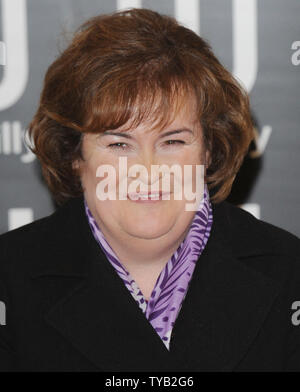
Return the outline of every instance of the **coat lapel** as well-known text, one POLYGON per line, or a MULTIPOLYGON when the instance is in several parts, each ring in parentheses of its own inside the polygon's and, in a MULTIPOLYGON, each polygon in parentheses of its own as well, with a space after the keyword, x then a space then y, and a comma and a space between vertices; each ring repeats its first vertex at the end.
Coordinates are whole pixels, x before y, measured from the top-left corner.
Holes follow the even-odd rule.
POLYGON ((100 262, 93 272, 93 279, 84 282, 70 297, 66 298, 52 309, 46 316, 46 320, 64 336, 101 370, 110 371, 136 371, 157 370, 165 367, 169 353, 152 327, 123 283, 114 271, 104 271, 100 262))
POLYGON ((181 361, 181 370, 200 371, 232 371, 244 357, 251 344, 257 335, 279 291, 279 287, 275 281, 248 267, 242 262, 249 257, 265 257, 270 249, 254 246, 246 247, 238 254, 233 253, 234 246, 230 241, 230 222, 227 203, 222 203, 214 206, 214 221, 211 234, 206 246, 196 265, 186 298, 175 324, 173 331, 173 355, 181 361))
MULTIPOLYGON (((60 248, 66 253, 63 258, 47 255, 52 264, 45 262, 42 270, 35 273, 33 277, 67 275, 73 275, 77 279, 73 290, 67 293, 52 305, 45 315, 45 320, 82 353, 100 370, 109 371, 166 371, 170 370, 217 371, 228 371, 233 369, 243 357, 258 333, 278 292, 278 287, 272 280, 245 266, 238 256, 234 255, 227 234, 229 230, 226 203, 214 206, 214 221, 210 237, 204 251, 198 260, 185 298, 174 326, 169 351, 146 318, 123 282, 107 259, 94 239, 85 216, 82 197, 69 202, 52 216, 53 228, 61 227, 64 234, 55 240, 62 241, 60 248)), ((256 253, 264 254, 263 249, 257 249, 256 253)))
POLYGON ((45 321, 53 327, 101 371, 139 371, 168 369, 170 354, 158 335, 144 315, 120 277, 106 258, 93 236, 84 212, 82 199, 77 199, 70 202, 52 216, 52 222, 55 247, 55 252, 47 255, 49 261, 44 261, 42 268, 38 266, 32 277, 36 279, 51 277, 55 275, 56 279, 64 279, 68 274, 75 279, 73 286, 45 313, 45 321), (54 228, 60 228, 59 232, 54 235, 54 228))

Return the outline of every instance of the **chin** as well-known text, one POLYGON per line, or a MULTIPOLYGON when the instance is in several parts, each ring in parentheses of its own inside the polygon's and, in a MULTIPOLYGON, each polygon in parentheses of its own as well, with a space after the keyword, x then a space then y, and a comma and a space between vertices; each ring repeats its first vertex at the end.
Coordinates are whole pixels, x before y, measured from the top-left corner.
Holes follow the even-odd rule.
POLYGON ((162 222, 152 222, 154 221, 145 222, 145 220, 139 222, 136 221, 132 226, 127 225, 125 226, 126 230, 127 233, 134 237, 142 239, 153 239, 161 237, 167 233, 171 230, 171 225, 162 224, 162 222))

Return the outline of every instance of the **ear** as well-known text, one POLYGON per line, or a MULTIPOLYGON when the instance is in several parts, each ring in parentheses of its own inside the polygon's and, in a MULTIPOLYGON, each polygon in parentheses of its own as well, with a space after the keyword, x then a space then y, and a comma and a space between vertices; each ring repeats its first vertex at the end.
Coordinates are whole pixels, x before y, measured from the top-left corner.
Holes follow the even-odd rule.
POLYGON ((72 164, 72 168, 75 170, 79 169, 80 165, 78 160, 75 160, 72 164))
POLYGON ((205 162, 206 170, 211 164, 211 156, 210 151, 206 150, 205 157, 205 162))

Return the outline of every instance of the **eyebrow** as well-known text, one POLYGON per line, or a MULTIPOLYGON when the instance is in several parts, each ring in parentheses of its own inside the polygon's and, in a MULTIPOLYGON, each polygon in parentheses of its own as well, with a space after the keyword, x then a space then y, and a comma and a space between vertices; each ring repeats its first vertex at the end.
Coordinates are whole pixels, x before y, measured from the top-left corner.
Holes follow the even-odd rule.
MULTIPOLYGON (((161 134, 160 135, 161 138, 164 137, 176 134, 181 134, 179 133, 187 132, 193 134, 193 132, 191 129, 187 128, 179 128, 181 129, 177 129, 165 132, 161 134)), ((105 131, 102 134, 102 136, 109 135, 124 137, 129 139, 133 139, 131 135, 124 132, 105 131)))

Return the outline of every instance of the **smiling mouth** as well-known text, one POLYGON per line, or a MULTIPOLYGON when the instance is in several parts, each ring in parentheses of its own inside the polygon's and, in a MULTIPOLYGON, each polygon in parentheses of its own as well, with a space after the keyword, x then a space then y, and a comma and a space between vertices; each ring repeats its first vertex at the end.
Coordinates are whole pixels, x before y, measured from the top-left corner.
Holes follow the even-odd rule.
POLYGON ((155 202, 159 201, 170 200, 170 198, 171 192, 165 192, 160 191, 156 192, 147 192, 133 193, 129 193, 127 196, 128 199, 132 201, 141 202, 155 202))

